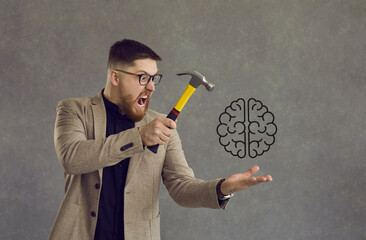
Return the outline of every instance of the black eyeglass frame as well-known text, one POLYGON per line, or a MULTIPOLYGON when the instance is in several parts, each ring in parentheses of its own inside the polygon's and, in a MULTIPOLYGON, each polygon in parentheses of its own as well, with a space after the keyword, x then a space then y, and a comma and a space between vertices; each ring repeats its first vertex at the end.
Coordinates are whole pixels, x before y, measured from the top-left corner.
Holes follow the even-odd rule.
POLYGON ((137 74, 133 73, 118 69, 113 69, 116 71, 122 72, 127 74, 134 75, 139 77, 139 83, 141 86, 145 86, 148 85, 151 80, 152 78, 153 80, 153 82, 155 86, 159 84, 162 78, 162 74, 160 74, 150 75, 146 73, 144 74, 137 74), (141 83, 141 80, 143 76, 148 76, 149 78, 149 79, 146 83, 146 84, 141 83), (155 80, 155 77, 159 77, 158 80, 155 80))

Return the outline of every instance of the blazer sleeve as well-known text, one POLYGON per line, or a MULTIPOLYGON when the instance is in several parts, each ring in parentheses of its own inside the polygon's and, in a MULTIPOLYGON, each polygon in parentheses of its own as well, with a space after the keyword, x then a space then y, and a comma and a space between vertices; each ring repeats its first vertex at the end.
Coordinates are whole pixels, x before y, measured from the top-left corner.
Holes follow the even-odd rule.
POLYGON ((105 167, 113 165, 128 157, 143 151, 143 147, 140 135, 137 128, 127 130, 118 134, 112 135, 107 138, 91 139, 87 139, 87 119, 85 111, 80 110, 80 106, 72 100, 65 100, 58 103, 57 109, 57 113, 54 131, 54 142, 56 153, 66 173, 74 175, 78 175, 95 171, 105 167))
POLYGON ((216 186, 220 179, 216 179, 207 181, 195 178, 193 170, 189 167, 182 149, 181 141, 176 130, 169 139, 166 154, 162 175, 163 182, 173 200, 178 204, 184 207, 199 208, 197 207, 214 208, 225 208, 228 201, 219 202, 216 191, 216 186))

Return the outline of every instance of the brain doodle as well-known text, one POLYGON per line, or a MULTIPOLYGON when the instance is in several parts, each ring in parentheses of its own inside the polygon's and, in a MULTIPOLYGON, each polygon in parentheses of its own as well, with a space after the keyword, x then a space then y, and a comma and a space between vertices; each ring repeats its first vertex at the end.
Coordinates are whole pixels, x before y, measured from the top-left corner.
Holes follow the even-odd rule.
POLYGON ((245 103, 244 99, 239 99, 232 102, 230 106, 226 107, 225 112, 222 113, 219 118, 220 123, 217 128, 217 132, 220 137, 219 139, 220 143, 224 147, 226 151, 231 153, 233 156, 237 156, 241 158, 244 158, 246 154, 246 147, 245 134, 246 130, 245 121, 245 103))
POLYGON ((269 150, 271 145, 273 145, 275 141, 275 135, 277 131, 277 127, 274 122, 274 116, 262 102, 251 97, 246 103, 244 99, 240 98, 231 103, 219 117, 219 124, 217 127, 217 133, 219 136, 219 141, 226 151, 240 158, 244 158, 248 152, 249 157, 254 158, 261 155, 269 150))

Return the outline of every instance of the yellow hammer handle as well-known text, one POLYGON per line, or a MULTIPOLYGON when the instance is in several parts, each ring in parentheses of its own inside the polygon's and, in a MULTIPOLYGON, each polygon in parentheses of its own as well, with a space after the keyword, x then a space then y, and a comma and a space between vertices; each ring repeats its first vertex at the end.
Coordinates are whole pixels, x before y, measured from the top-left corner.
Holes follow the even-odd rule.
POLYGON ((187 102, 188 100, 194 92, 197 89, 193 87, 193 86, 189 84, 186 89, 177 103, 174 108, 180 112, 182 112, 181 111, 187 102))
MULTIPOLYGON (((176 105, 168 115, 167 118, 169 118, 173 120, 176 120, 180 113, 183 108, 188 100, 196 89, 196 88, 189 84, 179 100, 176 105)), ((148 150, 149 148, 152 152, 156 154, 158 150, 159 146, 158 144, 153 146, 148 146, 148 150)))

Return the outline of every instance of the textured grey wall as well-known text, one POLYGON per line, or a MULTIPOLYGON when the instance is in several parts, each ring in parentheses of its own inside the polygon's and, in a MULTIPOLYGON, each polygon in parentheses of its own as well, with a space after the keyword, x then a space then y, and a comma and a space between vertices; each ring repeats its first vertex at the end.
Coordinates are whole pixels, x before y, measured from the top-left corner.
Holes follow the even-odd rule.
POLYGON ((231 201, 226 211, 203 209, 187 209, 177 206, 169 197, 165 189, 161 190, 162 239, 366 239, 366 121, 366 2, 353 0, 336 1, 332 0, 290 0, 284 1, 260 0, 144 1, 1 1, 0 2, 0 95, 1 122, 0 169, 2 183, 0 187, 0 239, 46 239, 63 195, 63 172, 53 149, 53 127, 57 101, 68 97, 93 96, 104 86, 106 74, 105 70, 109 45, 122 38, 131 38, 147 43, 164 58, 159 67, 165 78, 155 93, 151 107, 161 112, 169 112, 185 88, 188 80, 176 77, 175 73, 188 69, 197 69, 217 85, 212 94, 198 88, 179 118, 179 128, 188 161, 198 177, 205 179, 227 176, 238 171, 243 171, 255 164, 260 165, 262 174, 272 174, 274 182, 261 185, 237 194, 231 201), (218 117, 231 102, 239 98, 258 98, 275 114, 278 130, 275 144, 262 157, 239 159, 228 154, 219 143, 215 128, 219 123, 218 117))

